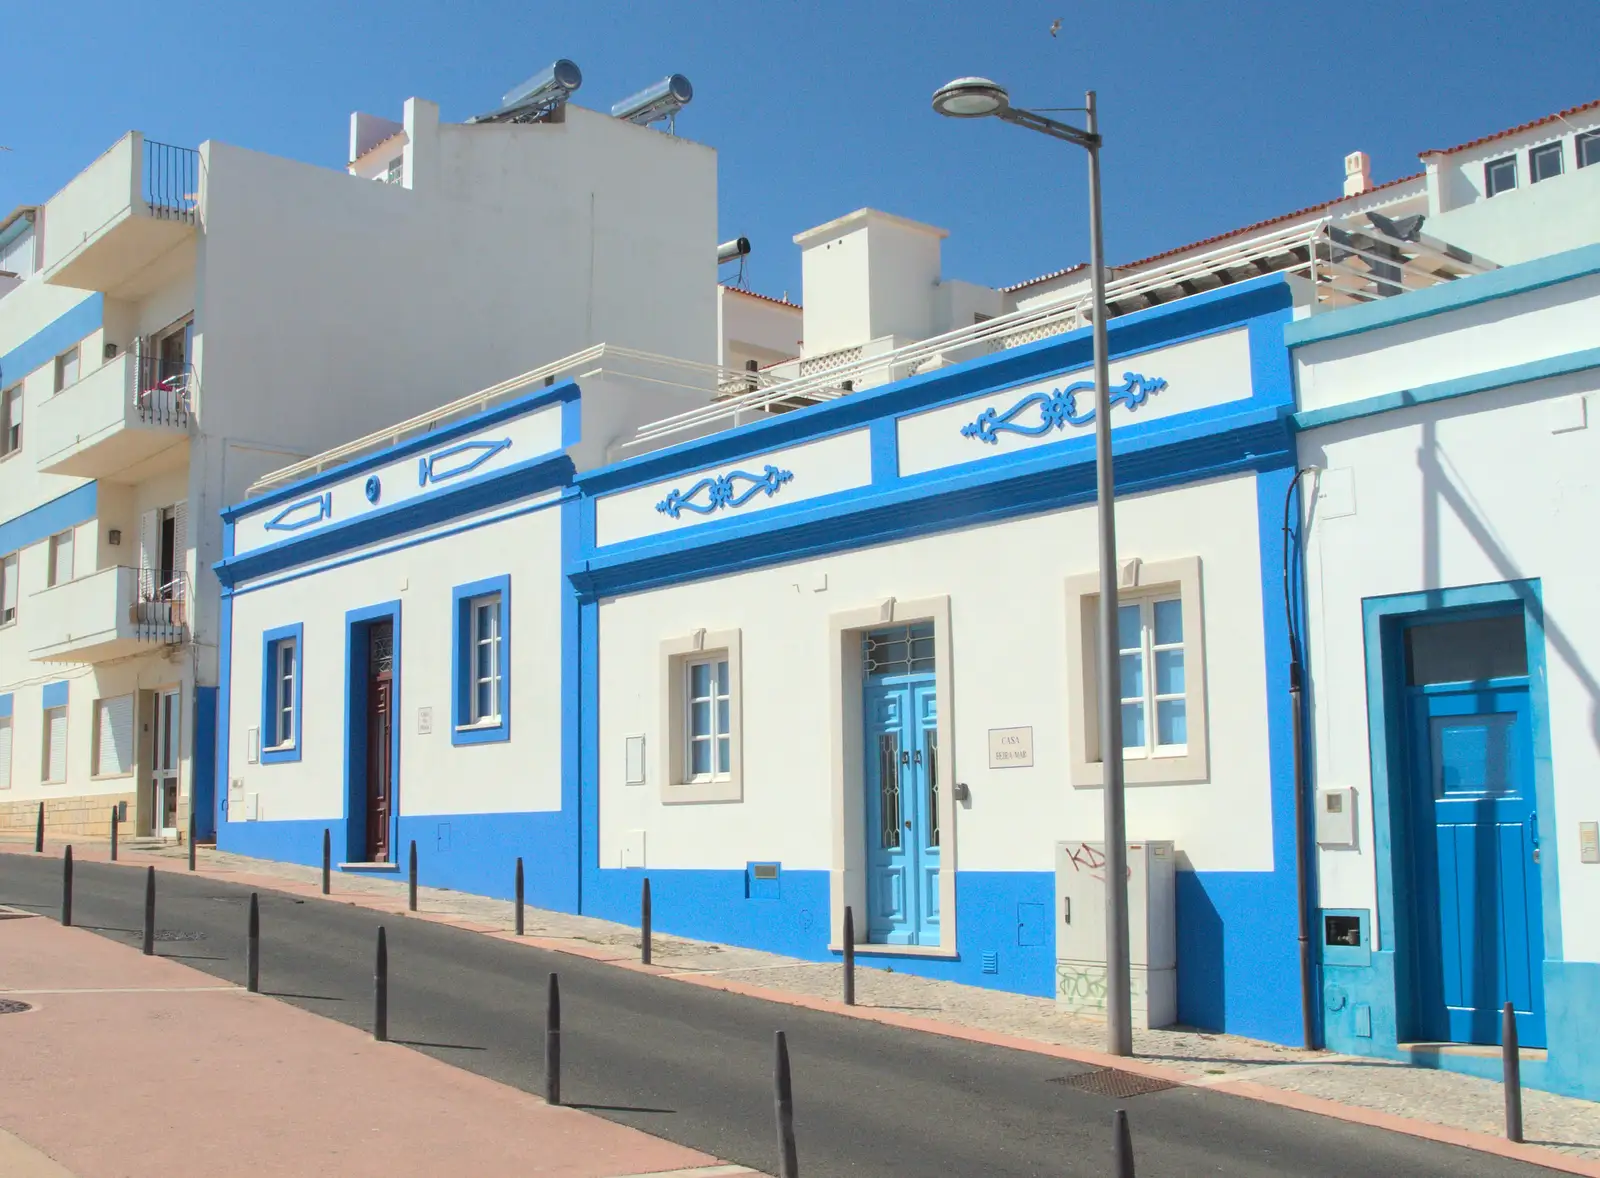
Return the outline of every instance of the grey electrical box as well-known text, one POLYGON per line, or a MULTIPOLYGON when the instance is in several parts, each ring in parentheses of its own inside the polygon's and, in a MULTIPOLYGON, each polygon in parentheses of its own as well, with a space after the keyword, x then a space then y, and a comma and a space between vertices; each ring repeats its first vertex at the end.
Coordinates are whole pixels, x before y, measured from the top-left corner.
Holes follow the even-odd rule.
MULTIPOLYGON (((1077 1014, 1104 1017, 1106 1001, 1106 888, 1104 843, 1071 840, 1057 843, 1056 870, 1056 987, 1058 1008, 1077 1014)), ((1135 1026, 1147 1028, 1169 1026, 1177 1021, 1176 991, 1175 850, 1170 840, 1127 844, 1132 1016, 1135 1026)))
POLYGON ((1315 830, 1318 845, 1325 848, 1351 848, 1356 846, 1357 840, 1356 811, 1356 794, 1354 789, 1349 787, 1339 787, 1318 790, 1315 830))

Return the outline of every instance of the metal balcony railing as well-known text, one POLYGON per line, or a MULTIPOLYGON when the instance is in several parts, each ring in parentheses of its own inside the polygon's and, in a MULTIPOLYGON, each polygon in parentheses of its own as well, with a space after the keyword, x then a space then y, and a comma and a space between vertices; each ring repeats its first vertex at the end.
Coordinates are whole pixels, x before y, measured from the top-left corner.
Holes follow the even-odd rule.
POLYGON ((179 147, 146 139, 144 143, 144 157, 142 195, 152 217, 195 224, 198 219, 199 189, 199 154, 196 149, 179 147))
POLYGON ((135 409, 141 421, 151 424, 187 428, 192 407, 193 366, 184 361, 164 358, 151 352, 143 337, 135 340, 133 400, 135 409))
POLYGON ((186 574, 180 570, 170 569, 164 570, 146 567, 128 567, 121 571, 133 576, 135 580, 130 620, 135 628, 135 636, 145 641, 178 641, 183 628, 187 626, 187 610, 190 596, 186 574))

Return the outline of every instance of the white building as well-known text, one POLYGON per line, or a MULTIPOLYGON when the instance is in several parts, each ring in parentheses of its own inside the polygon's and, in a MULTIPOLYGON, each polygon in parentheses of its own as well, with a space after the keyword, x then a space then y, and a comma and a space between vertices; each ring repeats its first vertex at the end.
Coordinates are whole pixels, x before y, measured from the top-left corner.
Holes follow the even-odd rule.
POLYGON ((352 115, 349 168, 332 171, 210 140, 193 149, 159 144, 131 131, 43 205, 18 210, 0 232, 0 383, 4 399, 0 471, 0 824, 31 828, 42 801, 52 830, 103 833, 113 804, 139 834, 177 834, 195 796, 201 835, 210 828, 219 627, 213 562, 223 554, 217 513, 262 474, 589 344, 676 358, 678 374, 612 432, 705 400, 717 381, 716 156, 710 148, 570 104, 546 122, 443 124, 433 103, 409 99, 401 121, 352 115), (639 175, 677 197, 639 206, 639 175))

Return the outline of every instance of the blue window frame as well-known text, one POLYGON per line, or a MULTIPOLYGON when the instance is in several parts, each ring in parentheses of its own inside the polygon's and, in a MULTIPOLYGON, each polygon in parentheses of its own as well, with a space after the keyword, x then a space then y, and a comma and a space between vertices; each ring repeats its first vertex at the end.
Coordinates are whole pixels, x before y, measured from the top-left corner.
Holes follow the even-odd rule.
POLYGON ((261 743, 260 760, 263 764, 300 761, 303 744, 303 624, 297 623, 265 631, 263 635, 261 743))
POLYGON ((453 625, 452 743, 456 745, 509 741, 510 663, 510 576, 500 576, 457 586, 453 589, 453 625))

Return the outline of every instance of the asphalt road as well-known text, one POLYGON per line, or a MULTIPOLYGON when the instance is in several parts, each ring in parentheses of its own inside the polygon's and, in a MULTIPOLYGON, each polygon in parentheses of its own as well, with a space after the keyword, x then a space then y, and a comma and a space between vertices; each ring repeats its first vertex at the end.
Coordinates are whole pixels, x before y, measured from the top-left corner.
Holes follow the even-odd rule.
MULTIPOLYGON (((1087 1069, 1068 1062, 740 997, 513 944, 436 924, 266 891, 261 894, 262 990, 327 1018, 370 1028, 376 929, 386 924, 391 976, 390 1039, 498 1081, 541 1093, 545 986, 549 971, 559 970, 563 1005, 563 1096, 568 1104, 771 1174, 776 1170, 772 1083, 775 1029, 786 1030, 791 1051, 801 1172, 808 1178, 852 1175, 986 1177, 1104 1176, 1109 1172, 1112 1112, 1119 1105, 1129 1111, 1140 1178, 1223 1174, 1240 1178, 1404 1175, 1408 1178, 1495 1178, 1555 1173, 1542 1168, 1194 1088, 1179 1088, 1115 1101, 1060 1082, 1087 1069)), ((243 985, 248 889, 158 871, 157 953, 243 985)), ((144 869, 79 862, 75 869, 75 923, 130 945, 141 943, 144 869)), ((0 853, 0 902, 56 915, 60 898, 60 861, 0 853)))

